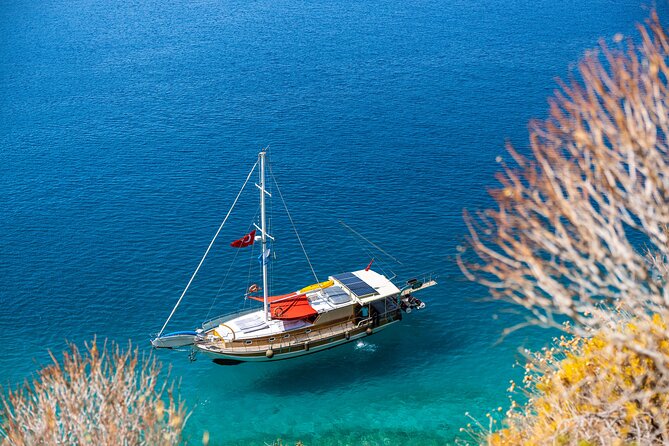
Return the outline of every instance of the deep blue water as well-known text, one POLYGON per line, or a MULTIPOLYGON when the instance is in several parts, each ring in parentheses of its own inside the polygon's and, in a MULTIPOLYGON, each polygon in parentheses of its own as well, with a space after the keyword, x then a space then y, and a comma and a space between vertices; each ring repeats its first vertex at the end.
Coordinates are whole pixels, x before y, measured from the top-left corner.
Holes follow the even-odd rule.
MULTIPOLYGON (((260 148, 270 144, 275 173, 319 276, 364 267, 370 259, 366 250, 337 223, 342 219, 404 262, 400 265, 383 264, 403 278, 415 272, 437 271, 441 285, 423 293, 429 308, 379 336, 317 355, 281 363, 219 367, 202 358, 191 364, 184 353, 158 352, 181 383, 182 394, 193 412, 185 435, 195 445, 207 429, 214 444, 261 445, 279 437, 313 444, 451 444, 468 411, 477 416, 507 402, 504 389, 520 372, 513 368, 519 345, 542 345, 550 334, 524 330, 497 344, 503 329, 519 320, 497 303, 483 302, 485 290, 463 279, 452 259, 465 234, 461 210, 488 206, 487 188, 494 185, 495 160, 507 138, 523 148, 529 118, 546 116, 546 98, 587 48, 620 32, 633 35, 634 23, 646 17, 648 1, 497 1, 375 0, 355 2, 280 0, 202 1, 4 0, 0 6, 0 339, 0 385, 14 387, 48 359, 47 350, 62 351, 66 340, 82 343, 95 335, 148 348, 148 336, 160 328, 228 208, 260 148)), ((240 308, 238 290, 248 279, 248 261, 240 259, 228 283, 235 292, 218 292, 232 254, 226 243, 244 234, 256 209, 254 191, 244 196, 170 328, 191 328, 206 317, 240 308)), ((276 216, 275 292, 285 292, 312 282, 310 272, 284 220, 276 216)), ((666 3, 659 4, 659 13, 666 17, 666 3)))

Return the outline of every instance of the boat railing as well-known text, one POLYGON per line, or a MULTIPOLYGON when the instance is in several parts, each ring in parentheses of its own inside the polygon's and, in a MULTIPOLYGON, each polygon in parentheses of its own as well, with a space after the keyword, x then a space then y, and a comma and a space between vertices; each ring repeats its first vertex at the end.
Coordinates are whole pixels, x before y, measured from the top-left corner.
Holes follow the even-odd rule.
POLYGON ((218 316, 202 323, 202 327, 204 331, 207 331, 218 326, 220 323, 233 318, 252 313, 258 311, 258 308, 252 308, 250 309, 242 310, 238 310, 233 312, 218 316))
POLYGON ((409 280, 413 279, 417 279, 421 281, 427 282, 428 281, 435 280, 439 277, 438 276, 434 271, 430 271, 428 272, 424 272, 410 276, 410 277, 402 281, 403 287, 409 280))
POLYGON ((394 308, 383 312, 380 312, 373 316, 366 317, 357 322, 355 326, 357 328, 368 325, 372 325, 374 323, 374 319, 381 321, 387 322, 388 320, 392 320, 396 319, 395 315, 398 313, 399 309, 398 308, 394 308))
POLYGON ((356 324, 356 328, 360 328, 362 326, 369 325, 372 321, 373 318, 369 317, 362 319, 356 324))
POLYGON ((436 280, 439 276, 433 272, 428 272, 416 275, 415 275, 405 281, 404 282, 400 289, 401 289, 400 296, 402 296, 413 291, 417 291, 437 284, 436 280))

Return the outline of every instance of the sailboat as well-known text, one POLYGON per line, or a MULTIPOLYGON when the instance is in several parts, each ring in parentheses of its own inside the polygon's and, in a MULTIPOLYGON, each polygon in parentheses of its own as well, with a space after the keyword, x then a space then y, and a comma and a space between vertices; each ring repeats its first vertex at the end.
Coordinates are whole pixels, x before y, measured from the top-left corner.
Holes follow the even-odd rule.
POLYGON ((437 284, 432 274, 408 280, 400 286, 384 275, 372 269, 373 259, 364 269, 342 272, 331 275, 327 279, 284 294, 270 296, 268 264, 271 257, 267 242, 275 240, 267 229, 266 200, 272 196, 267 188, 266 177, 267 150, 263 149, 217 232, 159 333, 151 340, 153 347, 175 349, 190 346, 194 352, 202 352, 219 364, 228 365, 244 362, 274 361, 298 357, 336 347, 374 334, 402 320, 403 313, 425 308, 425 303, 415 297, 415 293, 437 284), (260 262, 262 271, 262 284, 249 284, 244 297, 262 303, 262 307, 251 308, 208 320, 195 330, 164 333, 167 326, 193 281, 251 176, 259 165, 259 181, 256 185, 259 190, 260 212, 259 225, 254 223, 255 229, 230 245, 239 249, 261 242, 260 262))

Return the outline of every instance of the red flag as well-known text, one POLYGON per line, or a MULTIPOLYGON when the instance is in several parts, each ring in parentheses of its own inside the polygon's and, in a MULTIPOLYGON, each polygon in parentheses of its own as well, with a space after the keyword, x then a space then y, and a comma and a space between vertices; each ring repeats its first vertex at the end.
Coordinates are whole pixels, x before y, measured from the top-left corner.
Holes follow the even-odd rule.
POLYGON ((243 237, 230 243, 230 247, 231 246, 235 248, 241 248, 249 246, 253 244, 254 244, 255 238, 256 230, 254 230, 247 234, 243 237))

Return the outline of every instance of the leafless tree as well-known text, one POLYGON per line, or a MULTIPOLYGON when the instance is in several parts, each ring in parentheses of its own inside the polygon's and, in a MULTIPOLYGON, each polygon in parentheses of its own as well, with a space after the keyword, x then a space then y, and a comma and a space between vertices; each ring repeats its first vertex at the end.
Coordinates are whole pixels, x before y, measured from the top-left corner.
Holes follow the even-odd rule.
POLYGON ((629 40, 613 50, 602 43, 599 50, 588 54, 579 66, 580 81, 565 82, 550 103, 550 117, 542 122, 532 122, 530 132, 531 157, 523 157, 509 144, 508 149, 518 167, 511 167, 502 162, 505 171, 497 176, 502 187, 491 191, 498 208, 464 216, 470 230, 469 246, 479 259, 470 262, 459 256, 461 267, 469 277, 488 286, 494 297, 509 300, 529 310, 532 322, 550 326, 563 327, 554 315, 566 315, 576 323, 572 326, 575 333, 585 335, 584 327, 597 328, 614 322, 612 307, 616 306, 640 315, 655 312, 665 313, 669 307, 668 270, 648 260, 646 249, 661 262, 669 256, 668 234, 669 220, 669 107, 667 58, 669 42, 655 13, 647 27, 640 26, 641 42, 637 47, 629 40))
POLYGON ((617 444, 669 444, 669 249, 669 66, 669 40, 655 12, 644 26, 639 26, 639 44, 617 35, 612 46, 601 43, 598 50, 588 53, 579 66, 576 78, 562 84, 550 102, 550 118, 530 124, 530 156, 523 156, 509 144, 508 149, 514 162, 504 166, 498 177, 501 186, 491 192, 497 208, 465 215, 470 235, 467 248, 462 248, 458 261, 467 276, 488 286, 493 297, 515 303, 527 310, 527 323, 560 328, 575 337, 558 348, 562 354, 539 354, 528 362, 529 404, 507 411, 506 429, 484 438, 491 444, 617 444))

